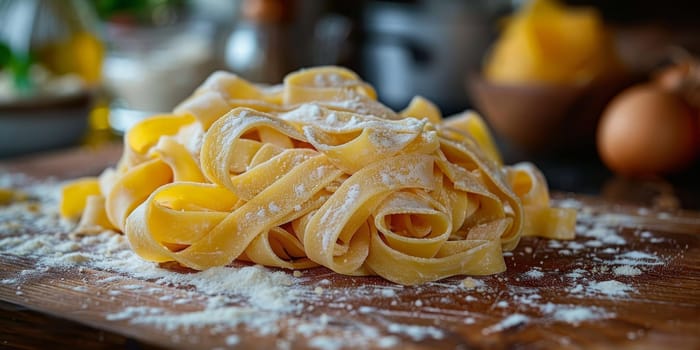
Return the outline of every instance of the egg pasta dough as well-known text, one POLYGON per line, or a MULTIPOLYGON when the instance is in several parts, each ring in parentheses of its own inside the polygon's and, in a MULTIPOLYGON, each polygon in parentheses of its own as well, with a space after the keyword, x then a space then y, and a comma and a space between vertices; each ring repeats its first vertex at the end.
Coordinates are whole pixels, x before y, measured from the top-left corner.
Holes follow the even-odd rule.
POLYGON ((125 233, 133 250, 144 259, 156 262, 174 261, 198 271, 239 260, 288 269, 303 269, 321 265, 345 275, 377 275, 396 283, 413 285, 461 274, 486 275, 506 270, 502 252, 514 248, 523 234, 565 239, 574 236, 575 211, 550 207, 546 180, 531 163, 505 167, 484 123, 474 111, 443 119, 437 107, 417 96, 404 111, 396 112, 377 102, 375 90, 348 70, 336 67, 321 67, 290 73, 281 85, 269 87, 256 86, 230 73, 216 72, 170 114, 152 116, 133 127, 124 137, 124 153, 116 167, 105 170, 98 178, 81 178, 64 187, 60 214, 79 221, 76 232, 87 233, 109 229, 125 233))

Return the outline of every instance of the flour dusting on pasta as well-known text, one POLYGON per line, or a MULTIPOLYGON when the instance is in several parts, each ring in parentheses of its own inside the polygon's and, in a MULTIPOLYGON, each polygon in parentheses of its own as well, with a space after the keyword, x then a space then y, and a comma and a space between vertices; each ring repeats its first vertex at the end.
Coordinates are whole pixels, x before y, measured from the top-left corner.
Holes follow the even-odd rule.
POLYGON ((160 263, 173 261, 192 269, 205 270, 229 264, 234 260, 249 261, 262 265, 296 270, 322 265, 338 273, 352 275, 378 275, 393 282, 409 285, 439 280, 454 275, 485 275, 505 271, 504 252, 515 248, 523 234, 565 239, 573 238, 576 216, 574 208, 551 208, 546 181, 532 164, 504 166, 485 124, 477 114, 468 112, 444 119, 435 105, 417 96, 404 111, 396 112, 377 102, 375 90, 350 71, 337 67, 321 67, 290 73, 279 87, 261 88, 230 73, 216 72, 170 114, 152 116, 136 125, 124 137, 125 152, 115 168, 106 170, 100 177, 79 179, 65 187, 60 212, 66 218, 80 220, 77 233, 99 232, 108 229, 124 233, 135 253, 144 259, 160 263))

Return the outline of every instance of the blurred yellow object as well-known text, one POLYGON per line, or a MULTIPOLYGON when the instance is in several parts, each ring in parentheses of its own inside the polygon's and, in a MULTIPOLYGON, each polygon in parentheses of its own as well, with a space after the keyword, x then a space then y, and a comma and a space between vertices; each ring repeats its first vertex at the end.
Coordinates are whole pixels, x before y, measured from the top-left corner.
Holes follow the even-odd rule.
POLYGON ((559 84, 585 84, 610 74, 616 74, 621 68, 614 51, 603 22, 598 12, 591 8, 577 8, 567 7, 554 0, 534 0, 523 7, 521 11, 508 20, 504 31, 500 39, 495 45, 485 67, 485 76, 489 81, 507 83, 541 82, 559 84))
POLYGON ((92 195, 100 195, 100 191, 99 182, 94 178, 83 178, 71 182, 63 187, 60 206, 60 212, 61 216, 71 219, 77 219, 80 217, 86 206, 88 197, 92 195))
POLYGON ((15 196, 15 194, 14 190, 5 188, 0 188, 0 205, 8 204, 12 202, 15 196))
POLYGON ((81 31, 70 36, 70 38, 45 44, 36 50, 40 60, 46 64, 50 70, 59 75, 72 73, 78 75, 87 85, 95 85, 101 82, 102 63, 104 56, 104 45, 96 36, 86 31, 81 31))
POLYGON ((89 119, 89 124, 92 130, 109 130, 110 127, 108 118, 109 114, 109 106, 105 98, 100 98, 102 99, 97 100, 90 114, 89 119))
POLYGON ((16 190, 11 188, 6 188, 0 187, 0 205, 6 205, 11 204, 14 202, 25 201, 29 199, 28 195, 24 192, 20 190, 16 190))
POLYGON ((88 32, 80 32, 71 37, 70 45, 75 54, 74 71, 84 79, 89 84, 96 84, 101 81, 102 65, 104 57, 104 45, 96 36, 88 32))

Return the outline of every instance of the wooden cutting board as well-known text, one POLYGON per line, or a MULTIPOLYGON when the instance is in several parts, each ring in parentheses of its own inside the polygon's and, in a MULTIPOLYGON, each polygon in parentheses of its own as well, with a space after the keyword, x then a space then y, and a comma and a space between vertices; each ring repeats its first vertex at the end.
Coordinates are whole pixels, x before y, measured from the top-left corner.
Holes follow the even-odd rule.
MULTIPOLYGON (((294 281, 306 291, 298 301, 303 306, 279 319, 270 334, 260 334, 261 327, 244 324, 222 328, 211 324, 200 327, 168 329, 156 324, 135 324, 130 317, 113 317, 129 307, 156 307, 174 314, 184 314, 205 308, 211 297, 192 298, 193 288, 161 284, 98 268, 82 267, 43 268, 40 273, 27 274, 22 271, 37 271, 37 258, 0 252, 0 281, 19 281, 15 283, 0 283, 0 300, 137 339, 146 343, 176 348, 270 348, 274 347, 315 348, 365 347, 417 349, 440 348, 661 348, 700 349, 700 213, 684 211, 661 213, 642 208, 612 204, 600 199, 571 195, 559 195, 559 204, 580 206, 579 236, 572 243, 525 237, 516 250, 506 256, 507 271, 499 275, 473 278, 457 277, 417 287, 401 287, 374 277, 339 276, 324 268, 308 270, 294 281), (187 294, 189 303, 172 302, 187 294)), ((42 178, 50 175, 62 178, 96 173, 116 160, 120 152, 117 146, 89 151, 81 150, 0 164, 4 171, 21 171, 42 178)))

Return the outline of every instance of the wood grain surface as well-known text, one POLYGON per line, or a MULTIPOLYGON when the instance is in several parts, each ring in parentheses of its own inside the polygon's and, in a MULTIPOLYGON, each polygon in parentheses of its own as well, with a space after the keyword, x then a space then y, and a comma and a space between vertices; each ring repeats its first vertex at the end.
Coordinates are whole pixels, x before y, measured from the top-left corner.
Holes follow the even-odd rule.
MULTIPOLYGON (((43 341, 63 346, 81 344, 93 349, 95 337, 105 339, 108 344, 126 346, 131 339, 148 344, 170 348, 269 348, 280 347, 303 348, 315 347, 311 336, 305 336, 293 328, 301 322, 321 323, 325 326, 312 336, 346 339, 362 326, 377 329, 376 337, 392 336, 395 342, 383 344, 396 349, 469 348, 563 348, 700 349, 700 213, 691 211, 657 212, 633 206, 616 205, 600 198, 560 194, 560 203, 582 203, 581 227, 601 225, 615 228, 614 232, 626 242, 620 245, 599 244, 591 235, 579 235, 574 244, 527 237, 506 257, 507 271, 499 275, 474 278, 482 287, 460 288, 464 276, 416 287, 401 287, 375 277, 351 277, 337 275, 324 268, 311 269, 298 278, 297 283, 311 291, 299 301, 303 307, 279 320, 280 330, 268 335, 240 324, 224 332, 211 326, 171 330, 148 324, 134 324, 128 319, 115 319, 108 316, 130 307, 150 306, 183 313, 203 309, 208 297, 191 298, 192 289, 165 285, 90 267, 52 267, 24 277, 19 284, 0 284, 0 296, 5 314, 15 313, 27 323, 25 335, 30 338, 38 325, 49 326, 66 319, 90 326, 84 332, 94 332, 87 342, 68 330, 43 341), (613 269, 616 257, 635 252, 652 255, 662 263, 639 266, 641 273, 637 275, 616 274, 613 269), (616 295, 586 291, 592 283, 612 280, 632 288, 627 293, 616 295), (594 310, 605 316, 587 319, 557 317, 555 310, 572 310, 578 308, 594 310), (396 324, 419 326, 441 336, 419 336, 391 328, 396 324), (175 304, 163 295, 175 297, 189 295, 190 303, 175 304), (37 311, 29 318, 20 310, 11 312, 11 304, 37 311), (240 337, 236 345, 226 341, 232 333, 240 337), (503 322, 514 314, 522 316, 519 322, 503 322), (567 277, 577 273, 585 276, 579 279, 567 277), (576 291, 579 283, 585 291, 576 291), (384 289, 393 291, 383 296, 384 289)), ((120 154, 116 148, 109 151, 54 154, 46 164, 36 159, 0 164, 7 169, 26 172, 39 177, 50 175, 62 178, 96 173, 120 154)), ((37 258, 0 253, 0 280, 11 280, 37 267, 37 258)), ((20 340, 0 332, 0 345, 21 344, 20 340)))

